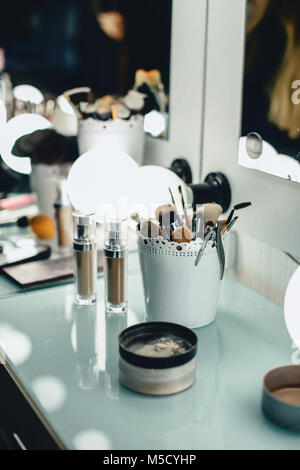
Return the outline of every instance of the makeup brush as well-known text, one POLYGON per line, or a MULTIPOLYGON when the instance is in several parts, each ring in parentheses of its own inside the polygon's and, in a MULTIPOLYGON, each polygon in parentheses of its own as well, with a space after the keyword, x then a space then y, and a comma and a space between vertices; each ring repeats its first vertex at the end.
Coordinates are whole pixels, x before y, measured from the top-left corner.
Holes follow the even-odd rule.
POLYGON ((202 206, 197 209, 197 207, 193 213, 192 226, 192 230, 194 237, 193 236, 194 239, 199 238, 203 239, 204 235, 204 207, 202 206))
POLYGON ((163 218, 165 226, 170 225, 170 221, 168 224, 168 220, 173 220, 172 224, 176 221, 177 225, 180 226, 182 225, 182 222, 178 214, 174 205, 169 203, 160 206, 156 209, 155 214, 156 218, 159 220, 160 215, 163 218))
POLYGON ((214 203, 206 203, 208 204, 204 204, 203 209, 204 207, 204 224, 206 229, 207 224, 211 224, 210 223, 214 226, 215 226, 221 213, 223 212, 223 209, 221 205, 214 203))
POLYGON ((172 203, 174 206, 175 208, 176 206, 173 194, 171 188, 169 187, 168 189, 170 194, 172 203))
POLYGON ((114 121, 118 119, 118 114, 116 104, 113 104, 109 107, 111 107, 112 119, 114 121))
POLYGON ((238 218, 238 216, 236 216, 236 218, 235 216, 227 226, 227 232, 228 232, 230 231, 237 220, 238 218))
POLYGON ((159 219, 159 215, 168 211, 172 210, 173 206, 171 203, 167 203, 167 204, 160 205, 160 206, 156 208, 155 212, 155 216, 158 220, 159 219))
POLYGON ((191 220, 187 212, 187 211, 186 207, 183 193, 181 185, 179 185, 178 188, 179 194, 180 194, 183 211, 184 217, 185 222, 188 227, 191 228, 191 220))
POLYGON ((162 233, 163 238, 167 240, 169 239, 170 232, 169 234, 164 224, 163 218, 163 214, 170 211, 170 208, 173 207, 172 204, 168 204, 170 203, 159 206, 155 211, 155 216, 159 223, 162 233))
POLYGON ((224 219, 220 221, 221 223, 221 234, 224 235, 227 230, 226 219, 224 219))
POLYGON ((182 226, 180 227, 176 227, 173 232, 172 235, 173 241, 180 243, 189 243, 193 238, 191 230, 186 226, 182 226))
POLYGON ((162 231, 159 225, 155 222, 151 220, 145 220, 141 222, 140 227, 140 232, 144 237, 153 238, 157 238, 157 237, 162 235, 162 231))
POLYGON ((62 95, 67 101, 70 105, 78 118, 78 119, 82 119, 82 115, 79 109, 73 102, 68 94, 64 93, 62 95))
POLYGON ((175 228, 175 215, 173 210, 162 213, 159 214, 159 224, 161 228, 163 237, 168 240, 172 240, 172 234, 175 228))
POLYGON ((134 222, 138 224, 139 222, 140 224, 140 217, 138 213, 136 212, 135 212, 131 214, 130 217, 134 222))
POLYGON ((181 219, 178 214, 179 214, 179 210, 178 212, 176 204, 172 191, 170 187, 168 189, 170 194, 172 203, 174 207, 174 210, 176 222, 178 226, 182 225, 182 223, 181 219))
POLYGON ((140 231, 141 223, 139 214, 136 212, 135 212, 130 215, 131 220, 137 224, 136 227, 138 231, 140 231))
POLYGON ((231 211, 227 219, 226 223, 227 227, 230 223, 233 217, 235 211, 244 208, 251 206, 253 204, 250 202, 243 202, 245 203, 240 203, 234 206, 234 207, 231 211))

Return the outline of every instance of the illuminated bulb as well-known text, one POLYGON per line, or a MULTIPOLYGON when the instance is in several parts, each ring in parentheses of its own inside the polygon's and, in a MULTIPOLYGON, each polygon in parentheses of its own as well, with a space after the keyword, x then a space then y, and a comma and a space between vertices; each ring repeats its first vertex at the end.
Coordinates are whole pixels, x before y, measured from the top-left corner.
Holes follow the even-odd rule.
POLYGON ((77 135, 78 129, 78 119, 74 109, 68 100, 64 95, 60 95, 56 100, 56 104, 53 115, 53 126, 56 131, 66 136, 73 136, 77 135))
POLYGON ((29 85, 18 85, 20 86, 16 86, 13 90, 13 94, 15 98, 21 101, 28 102, 32 103, 37 105, 42 103, 44 99, 44 97, 40 90, 39 91, 36 87, 29 85))
POLYGON ((74 115, 75 113, 75 111, 72 106, 68 100, 64 95, 60 95, 57 99, 57 103, 63 112, 67 114, 74 115))
POLYGON ((99 220, 106 214, 113 216, 128 215, 123 213, 131 202, 135 193, 135 186, 138 180, 138 165, 129 155, 123 152, 110 150, 99 152, 101 151, 95 149, 87 152, 77 159, 72 166, 68 178, 68 192, 70 201, 75 209, 85 214, 97 213, 99 220))
POLYGON ((181 185, 186 205, 191 204, 193 200, 192 190, 173 172, 169 169, 158 166, 152 166, 150 165, 139 168, 138 173, 138 181, 136 185, 136 201, 140 207, 132 208, 132 213, 137 211, 142 218, 154 217, 155 209, 159 206, 166 203, 171 202, 170 198, 169 187, 171 190, 175 200, 176 206, 181 209, 181 199, 178 190, 178 186, 181 185))
POLYGON ((300 275, 300 267, 298 267, 291 278, 289 282, 285 293, 284 304, 284 317, 287 329, 291 338, 297 347, 300 348, 300 324, 299 301, 300 275))
POLYGON ((51 128, 52 126, 50 122, 45 118, 39 115, 33 114, 21 114, 9 120, 5 125, 0 128, 0 153, 6 165, 18 173, 27 174, 31 174, 31 161, 29 157, 15 157, 11 152, 16 140, 22 136, 33 132, 37 130, 51 128))
POLYGON ((157 137, 163 133, 165 131, 166 127, 165 119, 163 115, 159 112, 155 110, 152 111, 145 115, 144 120, 144 131, 151 134, 153 137, 157 137))
POLYGON ((244 136, 240 138, 239 145, 239 163, 243 166, 255 169, 277 176, 292 180, 293 181, 300 182, 300 167, 298 162, 293 158, 286 155, 280 154, 277 151, 271 144, 266 141, 262 140, 261 145, 262 151, 261 155, 259 152, 258 142, 254 142, 254 139, 247 142, 247 137, 244 136), (259 156, 256 158, 251 158, 248 153, 249 152, 255 154, 255 151, 259 156))

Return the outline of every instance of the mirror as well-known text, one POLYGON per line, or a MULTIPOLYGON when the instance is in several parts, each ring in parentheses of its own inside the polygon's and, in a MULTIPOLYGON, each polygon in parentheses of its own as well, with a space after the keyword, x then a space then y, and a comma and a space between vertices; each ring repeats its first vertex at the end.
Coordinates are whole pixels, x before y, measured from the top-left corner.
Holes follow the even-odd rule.
MULTIPOLYGON (((159 70, 163 87, 157 87, 157 83, 146 86, 141 78, 135 88, 143 93, 150 88, 156 101, 165 100, 164 104, 156 103, 155 110, 161 112, 166 124, 168 120, 168 114, 171 34, 172 0, 52 0, 17 2, 13 0, 8 3, 0 20, 0 68, 10 74, 13 85, 30 84, 40 89, 44 95, 57 96, 66 90, 81 86, 90 86, 96 98, 106 95, 124 96, 134 87, 136 70, 141 69, 148 71, 155 69, 159 70)), ((148 124, 149 134, 159 137, 167 137, 167 130, 151 132, 152 127, 161 125, 156 114, 148 124)), ((150 81, 154 79, 146 75, 150 81)))
POLYGON ((239 147, 239 163, 243 166, 295 181, 300 183, 300 2, 293 0, 247 0, 247 22, 246 26, 243 95, 242 126, 239 147))

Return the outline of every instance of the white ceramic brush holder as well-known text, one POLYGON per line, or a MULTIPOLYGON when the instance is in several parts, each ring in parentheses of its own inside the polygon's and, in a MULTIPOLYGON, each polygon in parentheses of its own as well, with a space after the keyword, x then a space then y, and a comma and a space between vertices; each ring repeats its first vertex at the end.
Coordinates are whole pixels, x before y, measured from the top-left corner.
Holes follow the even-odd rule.
POLYGON ((57 184, 60 179, 67 178, 71 165, 70 163, 65 163, 61 164, 50 165, 42 164, 32 164, 32 172, 30 176, 30 180, 31 190, 36 193, 39 212, 50 217, 54 218, 54 203, 57 196, 57 184))
POLYGON ((146 312, 147 319, 151 321, 162 321, 178 323, 190 328, 202 327, 214 321, 216 316, 216 311, 221 282, 220 277, 220 267, 216 249, 209 241, 199 264, 195 266, 195 260, 202 244, 201 240, 188 243, 169 242, 160 238, 156 239, 148 238, 139 235, 138 242, 139 257, 143 280, 146 312))
POLYGON ((120 119, 104 121, 88 118, 83 120, 79 120, 78 127, 78 145, 80 155, 92 149, 97 149, 105 154, 107 148, 128 153, 139 165, 143 165, 145 143, 144 120, 143 115, 136 115, 127 120, 120 119))

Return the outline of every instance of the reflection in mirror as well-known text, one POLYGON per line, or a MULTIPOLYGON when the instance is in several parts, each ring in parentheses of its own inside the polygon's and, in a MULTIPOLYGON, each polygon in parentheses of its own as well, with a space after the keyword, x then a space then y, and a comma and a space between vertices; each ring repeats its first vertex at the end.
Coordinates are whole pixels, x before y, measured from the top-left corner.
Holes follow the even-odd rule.
POLYGON ((153 114, 148 117, 147 132, 154 137, 166 137, 168 116, 172 0, 51 0, 18 2, 11 0, 0 19, 0 69, 9 73, 14 85, 30 84, 38 88, 47 97, 56 97, 66 90, 81 86, 91 87, 94 96, 93 107, 91 102, 82 106, 81 113, 102 120, 118 117, 125 120, 133 113, 145 115, 151 111, 160 112, 164 123, 153 114), (112 103, 117 105, 111 113, 112 103))
POLYGON ((245 49, 243 103, 242 118, 242 128, 239 146, 239 163, 246 167, 256 169, 294 181, 300 182, 300 12, 300 2, 293 0, 248 0, 245 49))

